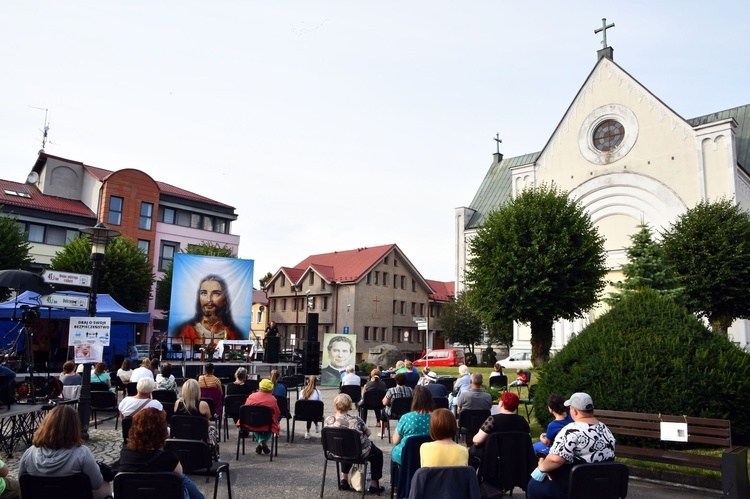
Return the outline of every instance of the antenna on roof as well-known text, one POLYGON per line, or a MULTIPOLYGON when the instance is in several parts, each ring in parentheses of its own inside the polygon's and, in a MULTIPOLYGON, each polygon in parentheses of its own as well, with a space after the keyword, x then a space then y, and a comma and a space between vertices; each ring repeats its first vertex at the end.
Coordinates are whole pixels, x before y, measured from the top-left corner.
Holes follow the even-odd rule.
POLYGON ((48 137, 49 124, 48 115, 48 108, 42 108, 34 106, 28 106, 35 109, 36 109, 45 111, 44 126, 43 130, 39 130, 43 132, 42 146, 41 151, 43 152, 46 146, 47 141, 48 137))

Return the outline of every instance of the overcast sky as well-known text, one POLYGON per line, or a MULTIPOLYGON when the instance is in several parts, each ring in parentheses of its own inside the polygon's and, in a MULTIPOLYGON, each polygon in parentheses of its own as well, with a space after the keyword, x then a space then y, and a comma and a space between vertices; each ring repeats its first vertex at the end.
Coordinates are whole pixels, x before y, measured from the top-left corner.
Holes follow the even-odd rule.
POLYGON ((492 160, 498 131, 506 158, 542 149, 595 63, 602 36, 593 33, 605 17, 617 25, 607 33, 615 61, 685 119, 749 103, 746 47, 750 3, 746 1, 630 1, 611 4, 589 1, 313 1, 36 1, 4 2, 0 22, 0 178, 23 182, 37 157, 46 107, 50 118, 48 153, 110 170, 137 168, 156 178, 234 206, 239 216, 231 231, 241 236, 239 257, 255 259, 255 279, 282 266, 292 266, 311 254, 396 243, 426 279, 454 280, 454 208, 469 205, 492 160))

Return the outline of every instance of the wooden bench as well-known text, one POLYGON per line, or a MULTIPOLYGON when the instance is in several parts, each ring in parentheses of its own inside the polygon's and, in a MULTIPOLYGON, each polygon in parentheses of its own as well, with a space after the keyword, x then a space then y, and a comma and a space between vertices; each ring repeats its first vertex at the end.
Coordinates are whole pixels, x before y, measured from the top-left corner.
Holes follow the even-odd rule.
MULTIPOLYGON (((739 498, 750 498, 750 489, 747 472, 747 447, 733 446, 731 439, 731 424, 729 420, 631 412, 602 410, 595 410, 595 417, 607 425, 612 434, 661 440, 660 422, 687 423, 688 433, 687 444, 702 444, 707 446, 723 448, 722 457, 710 456, 659 448, 650 448, 622 445, 618 442, 616 446, 616 457, 627 458, 721 471, 724 497, 739 498)), ((672 447, 680 442, 668 442, 672 447)))

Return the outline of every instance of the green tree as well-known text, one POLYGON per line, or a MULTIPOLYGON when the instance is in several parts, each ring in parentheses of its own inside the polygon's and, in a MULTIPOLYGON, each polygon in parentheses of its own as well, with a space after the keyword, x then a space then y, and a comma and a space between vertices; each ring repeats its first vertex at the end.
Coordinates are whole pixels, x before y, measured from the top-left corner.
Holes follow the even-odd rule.
POLYGON ((715 202, 703 201, 678 218, 663 234, 664 255, 667 261, 677 272, 684 290, 688 310, 708 319, 714 332, 725 335, 733 320, 750 318, 750 220, 750 214, 726 198, 715 202))
MULTIPOLYGON (((107 246, 100 276, 99 292, 109 294, 121 305, 129 310, 138 312, 148 310, 148 302, 151 296, 151 288, 154 282, 153 267, 148 257, 131 239, 120 236, 110 241, 107 246)), ((87 274, 92 274, 93 268, 91 257, 91 246, 87 237, 81 237, 70 240, 52 259, 51 268, 55 270, 87 274)))
POLYGON ((629 261, 622 268, 625 279, 615 285, 618 291, 610 294, 604 301, 612 306, 628 294, 642 288, 650 288, 662 295, 679 301, 682 297, 683 289, 680 285, 675 271, 665 260, 662 246, 653 239, 651 231, 647 224, 642 223, 638 226, 639 231, 630 236, 632 245, 625 250, 629 261))
POLYGON ((451 344, 464 345, 473 353, 475 345, 482 341, 483 331, 482 321, 472 309, 464 293, 460 293, 455 301, 444 303, 442 316, 438 320, 438 325, 443 331, 445 337, 451 344))
MULTIPOLYGON (((22 232, 17 222, 17 217, 4 214, 0 214, 0 270, 11 269, 17 269, 26 270, 34 260, 29 255, 31 247, 26 238, 26 233, 22 232)), ((0 288, 0 301, 7 301, 11 296, 11 292, 6 288, 0 288)), ((2 206, 0 206, 0 212, 2 212, 2 206)))
POLYGON ((259 279, 259 284, 261 288, 265 288, 266 283, 268 283, 273 276, 271 272, 267 272, 264 276, 259 279))
POLYGON ((553 322, 559 319, 569 320, 580 317, 596 303, 605 285, 604 277, 608 271, 605 265, 604 241, 584 209, 556 187, 543 185, 538 188, 523 191, 513 200, 491 213, 470 244, 472 258, 468 264, 466 281, 474 307, 488 323, 513 320, 530 325, 533 363, 539 366, 548 359, 552 340, 553 322))
MULTIPOLYGON (((157 308, 163 310, 163 318, 168 320, 171 298, 171 293, 173 274, 173 266, 171 262, 165 270, 162 278, 157 283, 155 300, 157 308)), ((188 254, 219 257, 234 258, 238 257, 231 248, 225 245, 224 246, 210 242, 204 241, 199 244, 188 244, 186 251, 180 250, 180 252, 188 254)))

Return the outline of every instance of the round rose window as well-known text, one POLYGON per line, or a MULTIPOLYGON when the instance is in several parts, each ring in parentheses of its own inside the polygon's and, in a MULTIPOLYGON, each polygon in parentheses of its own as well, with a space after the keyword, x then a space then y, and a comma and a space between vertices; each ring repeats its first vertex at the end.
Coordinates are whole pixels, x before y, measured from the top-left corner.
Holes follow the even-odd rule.
POLYGON ((603 152, 609 152, 615 150, 622 142, 624 138, 624 126, 616 120, 608 119, 597 125, 593 133, 593 144, 596 149, 603 152))

